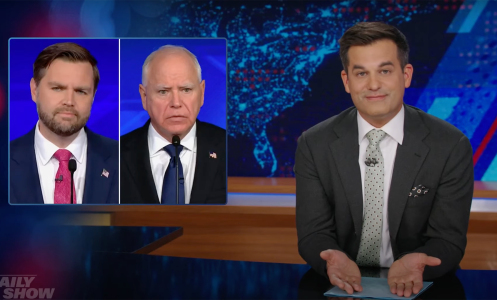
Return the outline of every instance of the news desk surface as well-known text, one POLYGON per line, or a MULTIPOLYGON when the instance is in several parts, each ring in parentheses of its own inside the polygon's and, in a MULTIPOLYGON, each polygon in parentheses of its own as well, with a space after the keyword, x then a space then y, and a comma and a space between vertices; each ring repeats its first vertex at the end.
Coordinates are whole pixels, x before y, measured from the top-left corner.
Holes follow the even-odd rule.
MULTIPOLYGON (((147 255, 145 249, 165 243, 181 235, 181 227, 102 227, 50 225, 24 216, 8 216, 1 214, 5 228, 0 233, 0 271, 1 277, 34 277, 30 287, 19 285, 0 287, 0 293, 4 293, 7 287, 12 294, 17 288, 22 295, 22 290, 54 288, 53 299, 324 299, 323 293, 330 288, 330 284, 304 264, 286 264, 189 258, 147 255)), ((497 299, 497 271, 460 270, 455 274, 436 281, 434 286, 421 295, 419 299, 497 299)))

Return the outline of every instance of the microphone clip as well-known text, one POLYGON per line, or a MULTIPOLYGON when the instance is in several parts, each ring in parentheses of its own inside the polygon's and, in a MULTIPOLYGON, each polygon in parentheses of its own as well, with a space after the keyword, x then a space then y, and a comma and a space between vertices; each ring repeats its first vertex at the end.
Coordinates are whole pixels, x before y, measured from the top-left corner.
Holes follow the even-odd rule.
POLYGON ((379 163, 379 161, 375 158, 367 158, 365 161, 366 166, 370 167, 374 167, 375 165, 379 163))
POLYGON ((61 175, 57 178, 55 178, 55 182, 62 182, 63 180, 63 175, 61 175))

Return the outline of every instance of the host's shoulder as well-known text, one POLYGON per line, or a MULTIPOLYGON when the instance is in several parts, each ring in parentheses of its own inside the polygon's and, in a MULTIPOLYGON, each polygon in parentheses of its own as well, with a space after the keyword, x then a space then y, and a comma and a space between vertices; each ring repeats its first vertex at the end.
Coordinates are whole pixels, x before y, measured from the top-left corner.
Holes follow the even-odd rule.
POLYGON ((462 137, 466 137, 462 131, 452 124, 448 122, 437 117, 427 113, 418 108, 411 106, 406 105, 407 108, 416 113, 430 132, 430 135, 434 138, 444 142, 448 140, 458 140, 462 138, 462 137))
POLYGON ((302 133, 302 135, 307 139, 312 139, 314 138, 322 140, 325 137, 335 136, 334 129, 336 126, 344 121, 344 119, 351 120, 356 118, 357 111, 355 107, 351 107, 338 114, 331 117, 313 126, 302 133))

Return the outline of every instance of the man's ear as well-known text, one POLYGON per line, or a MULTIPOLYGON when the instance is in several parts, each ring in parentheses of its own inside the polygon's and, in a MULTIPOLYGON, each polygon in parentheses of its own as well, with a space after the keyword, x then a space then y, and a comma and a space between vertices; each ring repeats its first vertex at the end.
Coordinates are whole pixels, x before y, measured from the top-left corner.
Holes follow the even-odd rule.
POLYGON ((407 89, 410 85, 412 80, 413 71, 413 67, 411 64, 407 64, 404 68, 403 72, 404 72, 405 89, 406 87, 407 89))
POLYGON ((36 90, 37 88, 36 83, 34 79, 33 77, 30 82, 30 91, 32 99, 36 104, 37 99, 36 94, 36 90))
POLYGON ((139 92, 141 97, 142 105, 144 110, 147 110, 146 105, 146 90, 145 85, 144 87, 141 83, 139 86, 139 92))
POLYGON ((341 76, 345 89, 347 93, 350 93, 349 85, 348 76, 345 70, 342 70, 341 72, 341 76))
POLYGON ((205 86, 205 80, 201 80, 203 81, 200 83, 201 95, 201 104, 200 106, 202 107, 204 103, 205 86))

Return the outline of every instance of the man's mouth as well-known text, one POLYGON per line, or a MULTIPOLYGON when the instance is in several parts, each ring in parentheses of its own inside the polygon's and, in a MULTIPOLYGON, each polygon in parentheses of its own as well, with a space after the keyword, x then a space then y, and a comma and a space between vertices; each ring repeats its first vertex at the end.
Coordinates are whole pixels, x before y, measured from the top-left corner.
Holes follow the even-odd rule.
POLYGON ((381 94, 383 95, 374 95, 366 96, 366 99, 372 101, 383 100, 387 95, 385 94, 381 94))

